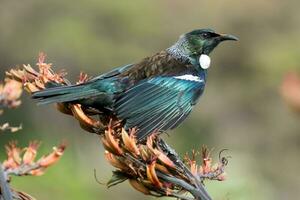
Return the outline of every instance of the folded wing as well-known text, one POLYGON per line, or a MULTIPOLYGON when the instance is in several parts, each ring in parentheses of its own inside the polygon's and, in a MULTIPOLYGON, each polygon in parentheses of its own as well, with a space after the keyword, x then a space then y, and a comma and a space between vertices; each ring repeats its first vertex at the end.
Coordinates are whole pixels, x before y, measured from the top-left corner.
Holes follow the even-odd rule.
POLYGON ((193 106, 203 91, 205 85, 204 80, 199 79, 186 79, 178 77, 155 77, 141 82, 124 93, 116 100, 115 108, 118 118, 125 120, 125 127, 130 128, 137 127, 138 131, 137 136, 139 140, 143 140, 147 136, 155 131, 164 131, 175 128, 178 125, 186 118, 191 111, 193 106))

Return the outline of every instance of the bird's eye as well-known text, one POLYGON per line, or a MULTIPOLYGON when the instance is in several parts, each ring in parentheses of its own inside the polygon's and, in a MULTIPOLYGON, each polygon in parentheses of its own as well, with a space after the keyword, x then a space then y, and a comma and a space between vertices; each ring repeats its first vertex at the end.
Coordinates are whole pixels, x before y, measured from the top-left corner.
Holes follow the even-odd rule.
POLYGON ((210 34, 206 32, 207 33, 203 33, 200 35, 204 38, 209 38, 210 36, 210 34))

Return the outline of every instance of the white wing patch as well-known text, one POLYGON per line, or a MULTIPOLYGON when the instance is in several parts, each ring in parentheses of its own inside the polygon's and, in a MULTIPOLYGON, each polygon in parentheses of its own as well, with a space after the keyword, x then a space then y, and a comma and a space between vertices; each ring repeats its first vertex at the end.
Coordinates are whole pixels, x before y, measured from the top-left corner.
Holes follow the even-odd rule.
POLYGON ((202 78, 201 80, 198 76, 196 76, 189 74, 184 74, 186 75, 177 76, 173 78, 184 80, 192 81, 199 82, 203 82, 202 78))

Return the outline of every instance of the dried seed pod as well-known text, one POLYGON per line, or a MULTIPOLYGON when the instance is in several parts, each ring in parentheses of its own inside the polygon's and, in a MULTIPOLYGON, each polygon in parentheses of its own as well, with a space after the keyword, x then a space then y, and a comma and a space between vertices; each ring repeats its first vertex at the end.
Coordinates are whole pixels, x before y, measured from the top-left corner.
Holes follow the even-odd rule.
POLYGON ((151 135, 151 136, 147 138, 146 144, 149 149, 150 150, 151 150, 154 155, 164 164, 169 167, 174 168, 175 168, 175 164, 172 162, 170 158, 169 158, 162 152, 156 148, 153 147, 154 140, 153 142, 154 137, 156 137, 155 135, 151 135))
POLYGON ((139 146, 140 157, 141 157, 143 161, 147 161, 152 160, 150 159, 154 156, 146 146, 142 145, 139 146))
POLYGON ((172 160, 171 159, 165 155, 165 154, 161 152, 157 149, 152 149, 154 153, 161 162, 165 165, 171 168, 175 168, 176 167, 172 160))
POLYGON ((112 149, 110 145, 105 138, 106 137, 100 136, 100 139, 102 142, 104 149, 111 153, 115 154, 114 149, 112 149))
POLYGON ((31 93, 36 92, 40 90, 37 86, 36 88, 36 85, 29 82, 25 82, 27 83, 24 83, 24 89, 29 93, 31 93))
POLYGON ((149 189, 145 187, 142 183, 135 179, 129 179, 129 182, 132 187, 138 191, 146 195, 150 195, 151 193, 149 189))
POLYGON ((163 187, 162 186, 162 184, 159 180, 156 173, 155 168, 156 161, 153 161, 151 164, 147 165, 146 170, 147 177, 150 182, 155 186, 159 188, 163 187))
POLYGON ((127 171, 125 170, 128 170, 128 166, 127 168, 126 164, 122 163, 115 155, 107 151, 105 151, 105 154, 104 154, 107 161, 113 166, 119 169, 127 171))
POLYGON ((169 170, 164 166, 157 163, 155 165, 155 169, 156 169, 164 173, 165 174, 171 174, 169 170))
POLYGON ((34 76, 39 76, 39 73, 34 70, 30 65, 23 65, 23 67, 27 73, 28 73, 34 76))
POLYGON ((73 114, 67 103, 56 103, 56 106, 57 110, 58 110, 63 113, 69 115, 73 115, 73 114))

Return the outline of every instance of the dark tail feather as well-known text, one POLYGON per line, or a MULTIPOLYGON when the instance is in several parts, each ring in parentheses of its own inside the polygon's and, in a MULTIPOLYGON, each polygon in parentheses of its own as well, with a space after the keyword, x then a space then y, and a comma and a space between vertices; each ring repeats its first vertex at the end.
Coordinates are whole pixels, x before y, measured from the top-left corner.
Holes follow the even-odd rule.
POLYGON ((90 87, 90 85, 75 85, 71 86, 63 86, 46 89, 42 91, 40 91, 33 93, 32 98, 37 99, 39 100, 38 104, 46 104, 62 102, 69 102, 77 100, 79 100, 90 97, 95 96, 100 93, 99 92, 99 91, 95 89, 90 87))

